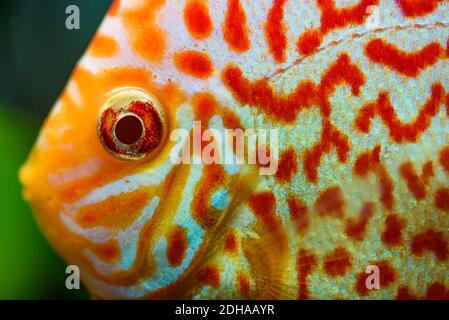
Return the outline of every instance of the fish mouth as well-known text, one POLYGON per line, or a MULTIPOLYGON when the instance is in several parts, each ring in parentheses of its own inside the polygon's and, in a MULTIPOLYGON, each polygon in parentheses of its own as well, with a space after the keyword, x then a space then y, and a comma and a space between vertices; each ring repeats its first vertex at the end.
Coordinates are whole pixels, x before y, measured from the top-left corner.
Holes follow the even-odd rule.
POLYGON ((38 161, 38 157, 34 151, 32 151, 29 157, 19 170, 18 177, 22 187, 22 196, 26 202, 28 202, 32 208, 35 216, 37 218, 36 212, 47 212, 48 210, 38 210, 39 206, 42 209, 46 207, 50 208, 54 205, 55 199, 54 193, 51 192, 45 179, 42 174, 38 169, 39 168, 38 161))
POLYGON ((22 197, 27 202, 31 209, 34 218, 41 233, 52 247, 62 259, 69 263, 74 260, 70 257, 70 251, 65 242, 60 240, 67 238, 66 234, 62 229, 60 225, 55 218, 56 214, 61 206, 61 204, 56 194, 49 185, 40 164, 42 160, 40 155, 33 149, 28 158, 20 168, 18 172, 18 179, 22 187, 22 197), (49 223, 54 220, 56 223, 49 223))

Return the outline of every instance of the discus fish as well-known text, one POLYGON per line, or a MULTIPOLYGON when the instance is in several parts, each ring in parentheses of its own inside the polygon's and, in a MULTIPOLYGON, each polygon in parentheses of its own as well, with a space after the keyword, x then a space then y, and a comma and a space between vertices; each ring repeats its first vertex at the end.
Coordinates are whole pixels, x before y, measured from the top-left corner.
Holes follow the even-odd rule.
POLYGON ((20 175, 25 198, 30 202, 39 225, 49 242, 67 263, 81 268, 81 279, 93 298, 119 299, 449 299, 449 2, 440 0, 259 0, 125 0, 115 1, 50 114, 20 175), (171 138, 173 131, 181 129, 189 133, 182 146, 195 139, 193 132, 196 121, 203 129, 277 130, 278 144, 264 155, 276 165, 273 174, 260 174, 266 163, 179 163, 170 157, 180 144, 171 138))

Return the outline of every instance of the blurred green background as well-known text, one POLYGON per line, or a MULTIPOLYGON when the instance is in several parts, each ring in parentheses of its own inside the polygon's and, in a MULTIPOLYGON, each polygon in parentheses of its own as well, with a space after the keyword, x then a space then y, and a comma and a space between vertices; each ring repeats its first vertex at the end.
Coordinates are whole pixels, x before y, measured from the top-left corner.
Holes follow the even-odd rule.
POLYGON ((82 54, 102 19, 112 0, 47 0, 43 1, 31 0, 0 0, 0 179, 0 299, 84 299, 89 297, 84 290, 66 290, 65 285, 65 265, 48 245, 38 229, 28 206, 22 199, 20 186, 17 176, 18 169, 25 160, 33 144, 41 124, 62 89, 76 62, 82 54), (73 4, 79 6, 81 21, 80 30, 69 30, 65 29, 66 7, 73 4))

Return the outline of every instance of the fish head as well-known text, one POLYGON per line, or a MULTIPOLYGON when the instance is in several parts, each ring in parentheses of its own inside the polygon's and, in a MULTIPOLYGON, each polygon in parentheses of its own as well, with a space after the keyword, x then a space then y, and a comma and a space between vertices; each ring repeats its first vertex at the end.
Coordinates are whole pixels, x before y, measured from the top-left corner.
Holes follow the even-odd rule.
POLYGON ((196 135, 202 136, 207 129, 243 129, 238 110, 226 107, 226 94, 221 91, 218 76, 208 62, 209 57, 203 52, 180 49, 190 46, 174 24, 175 17, 157 16, 165 27, 155 23, 158 10, 164 1, 159 1, 116 2, 103 22, 45 122, 33 149, 20 174, 25 199, 30 202, 39 225, 49 242, 68 264, 79 266, 82 279, 93 296, 111 298, 143 298, 175 291, 182 296, 179 283, 186 281, 201 260, 220 226, 239 201, 247 196, 258 176, 257 168, 214 162, 205 164, 201 161, 204 141, 195 150, 196 135))

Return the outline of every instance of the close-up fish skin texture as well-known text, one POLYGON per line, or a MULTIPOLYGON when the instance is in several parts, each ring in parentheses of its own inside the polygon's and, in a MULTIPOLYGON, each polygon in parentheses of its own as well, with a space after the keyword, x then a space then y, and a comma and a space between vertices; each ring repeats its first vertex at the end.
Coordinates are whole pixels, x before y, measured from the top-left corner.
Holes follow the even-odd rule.
POLYGON ((25 199, 30 203, 42 233, 66 263, 80 267, 81 280, 94 299, 449 299, 449 0, 257 0, 115 0, 45 122, 29 157, 19 173, 25 199), (169 156, 176 143, 168 137, 177 128, 191 132, 193 121, 200 121, 204 129, 277 129, 279 134, 278 168, 274 175, 260 175, 261 164, 175 164, 169 156), (379 289, 368 288, 366 270, 374 267, 380 272, 379 289))

